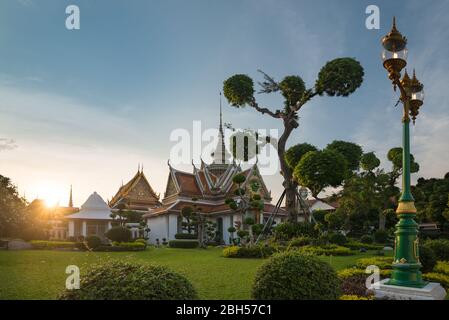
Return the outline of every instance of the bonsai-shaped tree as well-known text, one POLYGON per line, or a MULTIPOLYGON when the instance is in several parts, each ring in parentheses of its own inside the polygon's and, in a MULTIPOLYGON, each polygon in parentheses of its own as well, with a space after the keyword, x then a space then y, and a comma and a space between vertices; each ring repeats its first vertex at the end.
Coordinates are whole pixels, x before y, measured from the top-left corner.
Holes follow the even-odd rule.
POLYGON ((196 204, 197 198, 192 198, 193 203, 192 206, 186 206, 182 208, 181 213, 183 218, 182 227, 190 234, 196 232, 198 236, 199 246, 202 248, 206 247, 206 243, 212 240, 216 237, 216 223, 208 219, 206 215, 202 213, 202 208, 196 204))
POLYGON ((246 177, 242 174, 236 174, 233 178, 233 182, 238 186, 234 192, 235 198, 228 198, 225 202, 232 210, 241 215, 243 224, 240 225, 249 230, 239 230, 237 234, 239 238, 244 239, 248 236, 250 244, 253 244, 254 240, 253 231, 253 227, 256 226, 254 218, 248 217, 244 218, 248 213, 253 212, 257 216, 264 207, 264 203, 259 192, 260 188, 260 184, 258 180, 254 178, 249 183, 248 193, 243 187, 243 183, 246 181, 246 177))
POLYGON ((298 119, 298 113, 303 106, 305 104, 317 95, 340 96, 347 97, 362 85, 364 72, 362 67, 359 62, 351 58, 340 58, 328 62, 321 70, 318 75, 315 85, 310 89, 306 89, 305 84, 301 77, 295 75, 287 76, 280 82, 277 82, 271 77, 261 71, 264 76, 264 81, 260 83, 261 89, 258 93, 272 93, 280 91, 284 98, 284 108, 273 111, 259 105, 254 96, 255 91, 253 81, 249 76, 242 74, 237 74, 225 80, 223 90, 224 94, 231 106, 238 108, 249 106, 261 113, 282 121, 284 129, 279 139, 277 151, 284 180, 283 185, 286 192, 286 209, 289 215, 289 220, 296 222, 297 217, 296 206, 296 184, 293 180, 293 170, 287 163, 284 157, 287 141, 294 129, 299 126, 298 119))

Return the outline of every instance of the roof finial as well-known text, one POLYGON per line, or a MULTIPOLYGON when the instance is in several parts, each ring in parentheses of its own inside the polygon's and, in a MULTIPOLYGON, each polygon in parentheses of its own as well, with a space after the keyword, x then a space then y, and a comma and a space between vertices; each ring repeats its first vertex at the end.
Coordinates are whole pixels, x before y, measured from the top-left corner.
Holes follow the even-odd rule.
POLYGON ((144 166, 142 162, 141 167, 141 173, 143 173, 144 166))
POLYGON ((70 190, 69 201, 68 206, 71 208, 73 208, 73 204, 72 189, 72 185, 70 185, 70 190))
POLYGON ((393 30, 397 30, 396 27, 396 18, 397 17, 393 16, 393 24, 392 28, 393 30))

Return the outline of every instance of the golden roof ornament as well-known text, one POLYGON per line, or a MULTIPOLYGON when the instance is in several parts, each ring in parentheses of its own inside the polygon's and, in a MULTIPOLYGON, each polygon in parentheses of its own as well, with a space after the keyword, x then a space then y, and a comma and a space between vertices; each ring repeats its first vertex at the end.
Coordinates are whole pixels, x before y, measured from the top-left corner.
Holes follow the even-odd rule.
POLYGON ((393 25, 391 31, 382 39, 382 43, 384 48, 389 51, 394 52, 402 51, 406 47, 407 41, 406 37, 405 37, 397 30, 396 25, 396 20, 394 16, 393 19, 393 25))

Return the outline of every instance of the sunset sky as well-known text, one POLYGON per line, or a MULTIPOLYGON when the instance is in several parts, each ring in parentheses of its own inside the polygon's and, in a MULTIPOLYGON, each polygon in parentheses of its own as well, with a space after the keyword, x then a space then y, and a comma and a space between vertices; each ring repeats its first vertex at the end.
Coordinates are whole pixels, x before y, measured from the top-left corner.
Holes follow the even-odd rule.
MULTIPOLYGON (((357 58, 366 70, 363 86, 349 98, 317 97, 301 110, 299 128, 292 134, 289 145, 306 141, 322 148, 335 139, 357 142, 368 152, 374 151, 388 170, 385 155, 389 148, 401 145, 401 109, 394 107, 398 97, 393 91, 381 62, 381 37, 389 31, 393 14, 397 16, 398 28, 408 38, 409 68, 415 68, 418 76, 425 86, 426 100, 412 133, 412 152, 422 168, 414 177, 442 177, 449 169, 449 99, 447 87, 449 80, 449 1, 428 1, 352 1, 198 0, 131 1, 117 0, 1 0, 0 5, 0 174, 11 178, 28 200, 38 197, 52 199, 66 205, 72 184, 75 205, 80 206, 92 191, 97 191, 105 200, 112 197, 122 182, 126 182, 136 173, 138 163, 143 163, 145 173, 155 190, 163 194, 168 174, 167 162, 173 142, 169 141, 170 132, 178 127, 192 131, 193 120, 201 120, 204 129, 218 127, 219 95, 224 80, 235 73, 245 73, 260 82, 259 68, 278 79, 291 74, 301 75, 308 86, 312 86, 322 65, 332 59, 345 56, 357 58), (68 31, 65 26, 65 8, 71 4, 79 5, 81 13, 81 30, 68 31), (381 30, 367 30, 365 8, 371 4, 380 6, 381 30)), ((281 122, 248 109, 233 109, 224 101, 224 121, 238 128, 266 129, 281 128, 281 122)), ((258 95, 257 99, 274 110, 282 107, 282 97, 258 95)), ((277 197, 281 190, 281 178, 278 174, 265 177, 268 186, 277 197)), ((178 169, 191 170, 186 164, 178 169)))

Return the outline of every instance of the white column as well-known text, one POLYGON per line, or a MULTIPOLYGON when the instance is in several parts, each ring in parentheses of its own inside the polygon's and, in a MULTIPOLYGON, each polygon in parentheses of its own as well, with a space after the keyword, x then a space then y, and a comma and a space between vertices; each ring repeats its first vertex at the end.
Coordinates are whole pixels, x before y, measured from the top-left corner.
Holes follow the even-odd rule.
POLYGON ((75 222, 72 220, 70 220, 68 224, 68 233, 69 237, 74 237, 75 235, 75 222))
POLYGON ((84 219, 82 222, 82 236, 86 237, 87 235, 87 223, 84 219))
POLYGON ((110 221, 108 221, 107 226, 107 230, 106 231, 110 230, 112 227, 112 222, 110 221))

